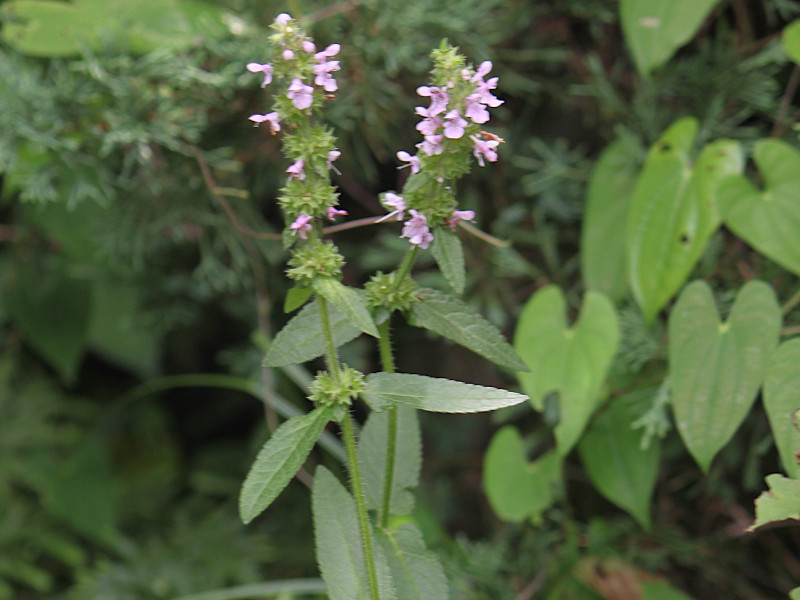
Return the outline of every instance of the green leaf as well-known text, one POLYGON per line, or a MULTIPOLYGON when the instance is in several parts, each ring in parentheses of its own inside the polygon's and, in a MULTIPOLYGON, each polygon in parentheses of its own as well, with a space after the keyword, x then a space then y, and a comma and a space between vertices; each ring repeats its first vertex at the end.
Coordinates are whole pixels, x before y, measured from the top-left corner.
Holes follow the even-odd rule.
POLYGON ((255 460, 243 484, 239 500, 239 510, 242 521, 247 524, 264 511, 288 484, 303 464, 326 425, 331 419, 331 408, 319 408, 305 415, 287 420, 274 432, 264 445, 255 460))
POLYGON ((589 182, 581 239, 581 271, 587 287, 605 294, 614 301, 622 300, 627 291, 626 238, 619 232, 624 228, 641 160, 637 147, 626 138, 619 138, 606 148, 598 159, 589 182))
MULTIPOLYGON (((321 356, 325 353, 325 343, 321 327, 321 321, 318 302, 315 300, 305 306, 298 314, 293 317, 275 337, 265 356, 263 366, 276 367, 285 366, 305 362, 321 356)), ((361 331, 351 324, 350 320, 340 313, 335 307, 330 306, 329 313, 335 346, 340 346, 354 339, 360 335, 361 331)))
POLYGON ((707 471, 716 453, 728 442, 748 413, 766 374, 767 360, 777 344, 781 325, 780 309, 771 286, 759 281, 750 281, 739 292, 728 321, 720 324, 710 287, 704 281, 695 281, 685 288, 672 311, 669 321, 669 364, 672 383, 672 404, 677 427, 688 449, 703 470, 707 471))
POLYGON ((469 349, 494 363, 512 370, 523 371, 528 368, 497 328, 460 300, 433 289, 423 288, 416 293, 420 301, 413 304, 411 308, 410 323, 415 326, 428 329, 469 349))
POLYGON ((394 530, 385 529, 380 531, 377 539, 388 561, 398 598, 405 600, 447 600, 449 596, 447 580, 444 570, 436 555, 425 547, 422 535, 418 528, 412 523, 403 523, 394 530))
POLYGON ((551 506, 554 500, 554 487, 561 482, 561 460, 556 452, 547 453, 532 463, 527 462, 523 441, 516 429, 511 426, 505 426, 495 434, 485 455, 483 484, 489 501, 496 514, 505 521, 519 523, 529 518, 535 523, 540 522, 542 513, 551 506))
POLYGON ((621 397, 612 399, 606 409, 594 418, 578 446, 581 459, 594 485, 607 499, 628 512, 645 528, 650 528, 650 501, 658 473, 659 447, 657 440, 651 442, 646 450, 641 449, 641 434, 632 428, 632 423, 638 417, 631 402, 634 398, 621 397))
POLYGON ((457 294, 462 294, 465 286, 465 266, 463 250, 461 242, 456 234, 444 228, 437 228, 431 248, 432 254, 447 282, 457 294))
MULTIPOLYGON (((365 557, 361 542, 356 505, 351 495, 327 469, 320 465, 316 469, 312 494, 312 507, 317 558, 330 600, 367 600, 371 598, 365 564, 365 557)), ((386 560, 373 538, 373 545, 379 581, 380 600, 394 600, 393 584, 386 560)))
POLYGON ((689 596, 678 590, 667 583, 656 580, 651 581, 643 580, 638 582, 641 590, 641 600, 692 600, 689 596))
POLYGON ((800 600, 800 587, 799 587, 790 591, 790 600, 800 600))
POLYGON ((639 72, 644 76, 669 61, 677 49, 692 39, 713 8, 718 4, 720 0, 620 0, 620 17, 624 35, 639 72))
POLYGON ((524 395, 495 388, 476 385, 446 379, 410 374, 388 373, 382 372, 368 375, 366 379, 366 391, 364 395, 367 402, 374 410, 383 410, 388 407, 398 405, 406 405, 422 410, 447 413, 468 413, 489 411, 521 403, 529 398, 524 395))
POLYGON ((304 305, 311 297, 313 295, 314 289, 310 287, 294 287, 288 290, 284 303, 284 313, 290 313, 304 305))
POLYGON ((530 396, 532 405, 539 411, 543 410, 544 395, 555 391, 559 393, 560 420, 555 429, 558 451, 562 456, 567 454, 577 441, 598 403, 601 386, 616 350, 619 337, 617 317, 609 300, 600 293, 590 291, 586 293, 580 316, 572 328, 567 327, 565 298, 557 286, 548 286, 538 291, 528 301, 523 309, 516 329, 514 346, 531 371, 517 374, 524 392, 530 396))
POLYGON ((754 159, 762 175, 765 185, 763 191, 758 189, 744 177, 730 177, 721 184, 719 191, 719 206, 726 226, 761 253, 795 274, 800 275, 800 237, 797 233, 800 226, 800 152, 783 142, 771 139, 757 141, 754 152, 754 159))
POLYGON ((795 62, 800 64, 800 20, 796 20, 784 28, 782 35, 782 43, 785 53, 795 62))
POLYGON ((795 338, 780 345, 770 358, 763 393, 763 401, 769 420, 774 439, 786 473, 791 477, 800 477, 800 467, 797 454, 800 450, 800 430, 795 415, 800 407, 800 349, 800 338, 795 338))
POLYGON ((363 332, 374 337, 379 337, 379 333, 362 297, 357 291, 344 285, 335 279, 329 278, 319 278, 314 281, 315 290, 332 304, 356 326, 363 332))
POLYGON ((2 300, 7 313, 24 335, 26 342, 56 370, 64 382, 70 385, 76 380, 86 346, 92 306, 91 284, 87 281, 70 277, 66 274, 64 264, 51 265, 44 273, 30 267, 17 269, 9 274, 4 283, 2 300))
POLYGON ((752 531, 761 526, 774 522, 791 519, 800 521, 800 480, 787 478, 778 474, 772 474, 765 477, 769 490, 761 493, 755 502, 756 512, 756 518, 754 524, 748 529, 752 531))
POLYGON ((693 170, 690 165, 690 153, 698 125, 694 118, 685 118, 672 125, 652 148, 638 180, 631 201, 627 224, 627 242, 628 274, 632 291, 647 321, 651 321, 681 287, 702 254, 709 239, 721 222, 715 199, 722 177, 741 172, 743 162, 739 143, 727 140, 720 140, 706 146, 701 153, 693 170))
MULTIPOLYGON (((410 513, 414 505, 414 497, 411 491, 418 483, 422 459, 422 448, 421 435, 416 411, 412 408, 399 406, 397 410, 397 438, 390 514, 403 515, 410 513)), ((358 455, 364 486, 366 504, 369 509, 378 510, 382 508, 383 485, 385 477, 389 411, 379 412, 372 411, 359 435, 358 455)))

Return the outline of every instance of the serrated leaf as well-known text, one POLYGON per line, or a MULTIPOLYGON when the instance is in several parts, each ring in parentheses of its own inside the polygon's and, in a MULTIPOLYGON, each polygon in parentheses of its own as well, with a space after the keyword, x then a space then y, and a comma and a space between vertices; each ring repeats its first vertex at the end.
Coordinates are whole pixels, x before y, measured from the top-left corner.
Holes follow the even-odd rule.
POLYGON ((443 567, 434 553, 426 549, 422 535, 413 523, 403 523, 394 530, 380 530, 377 538, 387 559, 399 599, 406 600, 447 600, 449 596, 447 580, 443 567))
POLYGON ((424 288, 417 291, 419 302, 412 304, 410 319, 412 325, 428 329, 469 349, 494 363, 512 370, 523 371, 528 368, 497 328, 460 300, 433 289, 424 288))
POLYGON ((530 373, 517 373, 523 390, 530 396, 533 407, 541 412, 545 394, 558 391, 561 419, 554 430, 560 455, 566 455, 577 441, 598 404, 601 386, 616 350, 619 337, 617 317, 609 300, 600 293, 590 291, 586 293, 580 315, 573 327, 569 328, 566 321, 566 302, 560 289, 555 286, 548 286, 536 292, 528 301, 522 311, 515 334, 514 347, 530 369, 530 373))
POLYGON ((739 292, 728 321, 720 323, 710 287, 704 281, 695 281, 685 288, 672 311, 669 321, 669 364, 672 383, 672 405, 678 430, 688 449, 703 470, 707 471, 714 457, 733 435, 749 411, 766 374, 767 360, 777 344, 781 325, 780 310, 773 291, 766 283, 751 280, 739 292))
POLYGON ((800 338, 795 338, 780 345, 770 358, 763 393, 763 401, 769 420, 774 439, 786 473, 791 477, 800 477, 800 468, 798 464, 800 448, 800 427, 795 416, 800 408, 800 338))
POLYGON ((288 313, 292 312, 306 303, 310 299, 314 292, 313 288, 309 286, 310 287, 294 287, 288 290, 284 303, 284 313, 288 313))
POLYGON ((357 327, 363 332, 374 337, 379 337, 379 333, 362 297, 354 290, 331 278, 322 278, 315 280, 314 285, 316 291, 333 305, 357 327))
POLYGON ((628 139, 619 138, 606 148, 596 162, 589 181, 581 238, 581 272, 588 288, 605 294, 614 301, 621 301, 627 291, 626 239, 624 233, 628 211, 641 161, 638 150, 628 139))
POLYGON ((522 438, 513 426, 505 426, 494 435, 485 456, 483 485, 490 503, 496 514, 503 520, 518 523, 530 518, 535 523, 539 522, 544 511, 551 506, 554 500, 554 488, 561 480, 560 457, 554 452, 547 453, 532 463, 527 461, 522 438))
MULTIPOLYGON (((293 317, 275 337, 266 354, 263 364, 270 367, 277 367, 306 362, 325 354, 325 343, 321 327, 321 319, 318 302, 315 300, 305 306, 298 314, 293 317)), ((329 314, 335 346, 340 346, 354 339, 362 332, 334 307, 329 307, 329 314)))
POLYGON ((368 404, 375 410, 383 410, 389 406, 404 405, 433 412, 456 413, 467 413, 489 411, 517 404, 529 399, 524 395, 495 388, 482 386, 444 379, 411 374, 389 373, 382 372, 368 375, 366 379, 366 391, 364 396, 368 404))
POLYGON ((795 62, 800 64, 800 20, 796 20, 784 28, 782 34, 782 45, 787 55, 795 62))
POLYGON ((668 61, 678 49, 694 37, 700 26, 720 0, 620 0, 620 19, 627 44, 632 54, 638 70, 642 75, 646 75, 668 61))
POLYGON ((628 275, 632 291, 647 321, 651 321, 681 287, 702 254, 709 239, 721 222, 716 200, 719 183, 725 176, 741 172, 743 162, 739 143, 727 140, 720 140, 706 146, 700 154, 693 168, 690 164, 690 154, 698 126, 697 119, 685 118, 672 125, 652 148, 634 189, 627 220, 627 243, 628 275))
POLYGON ((432 254, 449 285, 458 294, 462 294, 465 286, 465 266, 463 250, 461 242, 456 234, 443 228, 439 228, 435 233, 431 248, 432 254))
POLYGON ((594 418, 578 445, 579 454, 590 478, 600 493, 616 505, 630 513, 645 529, 650 527, 650 500, 658 473, 659 445, 657 440, 652 441, 646 450, 641 449, 641 433, 631 428, 638 415, 633 412, 630 399, 623 397, 611 400, 606 409, 594 418))
POLYGON ((791 519, 800 521, 800 480, 787 478, 778 474, 772 474, 765 477, 769 490, 761 493, 755 502, 756 512, 756 520, 749 530, 753 530, 769 523, 791 519))
POLYGON ((765 184, 763 191, 758 189, 746 178, 737 176, 726 179, 721 185, 719 191, 719 205, 725 225, 754 248, 793 273, 800 275, 800 236, 798 232, 800 225, 800 153, 784 142, 772 139, 757 141, 754 152, 754 160, 762 175, 765 184))
POLYGON ((302 466, 323 430, 331 418, 331 408, 319 408, 305 415, 286 420, 268 439, 257 456, 243 484, 239 499, 239 511, 242 521, 247 524, 264 511, 288 484, 302 466))
MULTIPOLYGON (((312 508, 317 558, 330 600, 370 600, 371 596, 368 581, 355 501, 341 483, 324 467, 320 465, 316 469, 312 494, 312 508)), ((394 586, 384 554, 372 538, 381 600, 395 600, 394 586)))
MULTIPOLYGON (((397 431, 394 469, 390 513, 396 515, 404 515, 410 513, 414 505, 414 497, 411 491, 418 483, 422 459, 422 450, 421 435, 416 411, 410 407, 397 407, 397 431)), ((358 455, 364 487, 365 498, 368 509, 381 510, 386 467, 387 440, 390 411, 378 412, 372 411, 359 435, 358 455)))

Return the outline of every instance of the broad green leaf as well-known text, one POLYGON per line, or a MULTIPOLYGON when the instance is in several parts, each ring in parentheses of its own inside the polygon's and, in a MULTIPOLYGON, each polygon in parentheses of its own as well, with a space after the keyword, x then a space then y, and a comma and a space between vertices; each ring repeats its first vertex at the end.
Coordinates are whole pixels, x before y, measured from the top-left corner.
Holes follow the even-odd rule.
POLYGON ((304 305, 311 297, 314 291, 312 287, 294 287, 288 290, 284 303, 284 313, 290 313, 304 305))
POLYGON ((379 337, 379 333, 362 297, 357 291, 344 285, 335 279, 329 278, 321 278, 314 281, 314 286, 316 291, 327 300, 349 319, 349 321, 363 332, 374 337, 379 337))
MULTIPOLYGON (((325 353, 325 343, 321 327, 321 318, 317 301, 315 300, 306 305, 298 314, 293 317, 275 337, 266 354, 263 365, 271 367, 280 367, 305 362, 321 356, 325 353)), ((334 340, 337 347, 342 345, 354 339, 362 332, 334 307, 330 306, 329 313, 334 340)))
POLYGON ((658 473, 659 447, 657 440, 651 442, 646 450, 641 449, 641 433, 632 428, 632 423, 639 415, 634 411, 629 398, 622 397, 612 399, 606 409, 594 418, 578 445, 580 456, 590 478, 598 491, 615 504, 630 513, 645 528, 650 528, 650 501, 658 473))
POLYGON ((782 35, 782 43, 785 53, 795 62, 800 64, 800 20, 796 20, 784 28, 782 35))
POLYGON ((748 529, 753 530, 759 527, 773 522, 791 519, 800 521, 800 480, 787 478, 778 474, 772 474, 765 477, 769 490, 761 493, 755 502, 756 512, 756 518, 754 524, 748 529))
POLYGON ((724 176, 741 172, 743 162, 738 142, 720 140, 706 146, 700 154, 694 167, 690 167, 690 153, 698 125, 694 118, 685 118, 673 124, 651 150, 637 182, 630 205, 627 224, 627 243, 628 275, 632 291, 647 321, 651 321, 684 283, 720 222, 716 201, 717 187, 724 176))
MULTIPOLYGON (((316 469, 312 494, 312 509, 315 535, 316 553, 322 577, 327 585, 327 592, 330 600, 371 600, 355 501, 341 483, 324 467, 320 465, 316 469)), ((397 597, 394 592, 393 584, 385 556, 373 538, 372 543, 374 551, 379 581, 380 600, 393 600, 397 597)))
POLYGON ((628 211, 641 161, 637 147, 625 138, 619 138, 606 148, 598 159, 592 172, 588 187, 585 212, 581 237, 581 271, 587 287, 605 294, 614 301, 622 300, 627 291, 626 239, 624 235, 628 211))
POLYGON ((720 0, 620 0, 620 18, 625 38, 640 74, 646 75, 667 62, 679 48, 692 39, 713 8, 718 4, 720 0))
POLYGON ((766 138, 755 145, 754 159, 764 179, 764 189, 760 190, 744 177, 729 177, 719 187, 719 205, 725 225, 757 250, 793 273, 800 275, 800 184, 800 153, 784 142, 766 138))
POLYGON ((446 379, 410 374, 388 373, 382 372, 368 375, 366 379, 366 391, 364 395, 367 402, 374 410, 383 410, 391 406, 404 405, 427 411, 449 413, 468 413, 489 411, 521 403, 529 398, 524 395, 500 389, 465 383, 446 379))
POLYGON ((92 307, 92 294, 90 282, 65 275, 63 264, 57 264, 42 273, 30 267, 10 272, 4 283, 2 301, 8 314, 24 335, 26 342, 57 371, 65 383, 71 384, 75 381, 85 351, 92 307))
POLYGON ((790 600, 800 600, 800 587, 799 587, 790 591, 790 600))
MULTIPOLYGON (((397 431, 395 461, 390 512, 395 515, 404 515, 410 513, 414 505, 414 497, 411 491, 418 483, 422 459, 422 443, 416 410, 400 405, 397 409, 397 431)), ((358 454, 367 507, 373 510, 380 510, 382 506, 383 486, 385 477, 388 428, 390 411, 378 412, 372 411, 359 435, 358 454)))
POLYGON ((247 524, 264 511, 288 484, 303 464, 326 425, 331 419, 331 409, 319 408, 305 415, 287 420, 274 432, 264 445, 255 460, 243 484, 239 500, 239 510, 242 521, 247 524))
POLYGON ((749 411, 766 374, 767 361, 777 344, 781 325, 780 310, 773 291, 766 283, 751 280, 739 292, 728 321, 720 323, 710 288, 704 281, 695 281, 685 288, 672 311, 669 321, 669 364, 672 383, 672 404, 677 427, 688 449, 703 470, 707 471, 714 457, 733 435, 749 411))
POLYGON ((497 328, 460 300, 433 289, 423 288, 417 291, 419 302, 412 304, 410 319, 412 325, 428 329, 461 345, 497 364, 512 370, 523 371, 528 368, 497 328))
POLYGON ((465 286, 465 266, 463 250, 460 240, 456 234, 444 228, 439 228, 435 233, 431 248, 432 254, 449 285, 458 294, 462 294, 465 286))
POLYGON ((517 430, 511 426, 505 426, 495 434, 485 455, 483 484, 489 501, 496 514, 503 520, 519 523, 529 518, 535 523, 540 522, 542 513, 552 505, 554 498, 554 487, 561 482, 561 458, 554 452, 549 452, 532 463, 527 461, 523 442, 517 430))
POLYGON ((417 527, 411 523, 403 523, 394 530, 381 530, 378 534, 377 539, 388 561, 398 598, 405 600, 447 600, 449 596, 447 580, 443 567, 434 553, 426 549, 422 535, 417 527))
POLYGON ((566 455, 577 441, 598 403, 601 386, 616 350, 619 337, 617 317, 609 300, 600 293, 590 291, 586 293, 582 310, 576 323, 569 329, 566 320, 566 303, 561 290, 555 286, 548 286, 538 291, 526 303, 517 325, 514 346, 530 369, 530 373, 517 373, 524 392, 528 394, 535 409, 542 411, 544 396, 551 392, 559 392, 560 421, 554 430, 560 455, 566 455))
POLYGON ((679 590, 664 582, 656 580, 649 581, 644 580, 639 582, 641 593, 641 600, 691 600, 691 598, 679 590))
POLYGON ((763 401, 778 450, 786 473, 791 477, 800 477, 800 467, 797 454, 800 450, 800 425, 795 416, 800 407, 800 338, 795 338, 780 345, 770 358, 763 393, 763 401))

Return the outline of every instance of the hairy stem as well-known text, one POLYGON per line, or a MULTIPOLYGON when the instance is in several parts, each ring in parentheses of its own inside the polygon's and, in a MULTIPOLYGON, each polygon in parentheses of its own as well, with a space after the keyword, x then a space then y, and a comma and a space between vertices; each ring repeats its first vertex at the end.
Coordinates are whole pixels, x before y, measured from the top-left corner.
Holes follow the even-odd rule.
MULTIPOLYGON (((380 517, 380 527, 387 528, 389 520, 395 463, 398 418, 396 406, 392 406, 388 411, 388 424, 386 461, 384 475, 384 483, 382 495, 382 505, 380 517)), ((380 353, 383 370, 389 373, 395 373, 395 368, 391 349, 390 332, 390 315, 379 327, 380 336, 379 341, 380 353)))
POLYGON ((326 361, 328 368, 334 380, 340 382, 340 369, 336 347, 334 341, 331 327, 327 300, 317 293, 317 302, 318 302, 326 350, 326 361))

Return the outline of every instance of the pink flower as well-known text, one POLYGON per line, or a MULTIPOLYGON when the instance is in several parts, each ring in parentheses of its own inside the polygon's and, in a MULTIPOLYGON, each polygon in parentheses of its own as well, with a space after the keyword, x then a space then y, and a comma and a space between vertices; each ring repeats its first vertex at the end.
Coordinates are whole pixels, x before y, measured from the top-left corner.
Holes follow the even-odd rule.
POLYGON ((420 170, 420 161, 419 157, 410 155, 410 154, 404 151, 398 151, 397 156, 399 160, 410 163, 399 168, 411 167, 411 173, 414 174, 418 173, 420 170))
POLYGON ((438 87, 432 86, 420 86, 417 90, 418 95, 431 98, 431 104, 428 110, 429 116, 434 116, 445 111, 450 98, 448 93, 444 90, 438 87))
POLYGON ((303 51, 307 53, 311 53, 315 52, 316 48, 314 44, 314 43, 309 40, 304 40, 301 45, 303 51))
POLYGON ((328 170, 333 168, 332 163, 336 160, 341 156, 341 152, 337 150, 330 150, 326 162, 328 170))
POLYGON ((425 136, 434 135, 439 127, 443 126, 443 121, 423 107, 416 107, 415 111, 419 115, 425 117, 422 121, 416 125, 416 129, 421 132, 425 136))
POLYGON ((433 237, 427 225, 427 220, 425 216, 413 209, 409 211, 413 217, 405 223, 400 238, 408 238, 410 243, 418 246, 423 249, 427 249, 431 241, 433 241, 433 237))
POLYGON ((404 211, 406 210, 406 206, 402 197, 391 192, 386 192, 382 200, 382 204, 386 207, 395 209, 376 221, 378 222, 382 222, 389 219, 395 215, 397 221, 402 221, 404 217, 404 211))
POLYGON ((474 93, 469 96, 465 99, 466 105, 466 109, 465 116, 477 124, 483 124, 489 121, 490 115, 486 107, 481 101, 481 95, 474 93))
POLYGON ((265 114, 253 114, 248 118, 257 125, 264 122, 269 122, 272 135, 281 130, 280 120, 277 111, 265 114))
POLYGON ((308 232, 312 231, 312 225, 309 223, 312 221, 312 217, 304 214, 300 214, 290 226, 290 229, 293 234, 297 233, 301 239, 308 239, 308 232))
POLYGON ((286 13, 282 13, 277 16, 275 20, 279 23, 283 25, 287 24, 291 19, 290 15, 286 13))
POLYGON ((287 91, 287 97, 291 99, 294 106, 299 109, 303 110, 311 106, 313 98, 312 99, 313 87, 304 84, 299 78, 294 78, 287 91))
POLYGON ((450 111, 445 115, 444 126, 444 136, 450 139, 458 139, 462 137, 465 131, 464 129, 468 124, 466 120, 462 118, 456 109, 450 111))
POLYGON ((292 60, 295 56, 293 51, 289 49, 284 49, 282 53, 282 58, 287 61, 292 60))
POLYGON ((437 155, 442 153, 442 142, 445 136, 441 135, 428 135, 430 136, 425 136, 424 141, 418 144, 417 147, 429 156, 437 155))
POLYGON ((272 79, 273 67, 269 64, 264 64, 253 62, 247 64, 246 69, 252 73, 259 73, 259 72, 264 74, 264 78, 261 84, 262 88, 271 83, 272 79))
POLYGON ((452 213, 451 217, 447 220, 447 224, 454 232, 458 223, 458 222, 462 220, 467 221, 474 221, 475 217, 475 212, 470 210, 463 211, 457 210, 452 213))
POLYGON ((327 207, 327 218, 332 221, 334 221, 338 215, 346 215, 349 213, 345 210, 340 210, 333 207, 327 207))
POLYGON ((303 169, 304 165, 304 159, 298 159, 285 171, 293 177, 299 180, 304 180, 306 176, 303 169))
POLYGON ((328 92, 335 92, 338 88, 337 83, 331 74, 331 73, 339 70, 340 66, 339 61, 327 61, 318 64, 313 67, 315 78, 314 83, 328 92))
POLYGON ((338 44, 330 44, 326 49, 315 54, 314 57, 318 62, 323 62, 330 58, 337 55, 342 47, 338 44))
POLYGON ((482 140, 474 136, 470 136, 474 143, 474 149, 473 153, 482 168, 484 165, 484 157, 490 162, 495 162, 498 156, 495 149, 496 149, 500 142, 497 140, 482 140))

